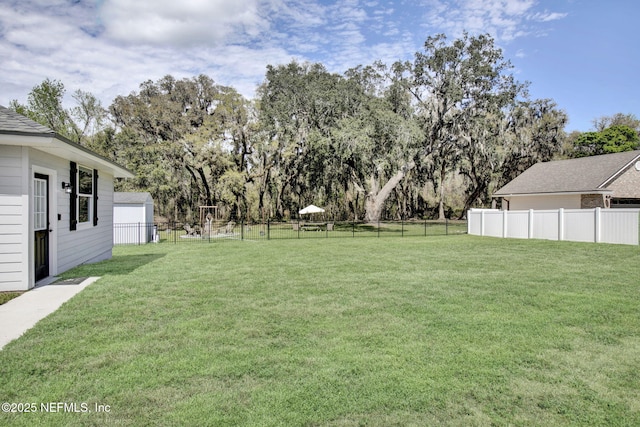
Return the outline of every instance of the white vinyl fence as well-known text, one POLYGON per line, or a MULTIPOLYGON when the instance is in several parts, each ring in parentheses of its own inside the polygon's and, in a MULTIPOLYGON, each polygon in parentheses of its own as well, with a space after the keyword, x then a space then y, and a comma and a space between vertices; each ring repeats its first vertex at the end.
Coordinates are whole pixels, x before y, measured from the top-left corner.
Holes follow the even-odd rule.
POLYGON ((475 235, 509 238, 525 238, 605 243, 639 245, 640 209, 596 209, 565 209, 543 210, 507 211, 488 209, 472 209, 467 213, 468 223, 468 233, 475 235))

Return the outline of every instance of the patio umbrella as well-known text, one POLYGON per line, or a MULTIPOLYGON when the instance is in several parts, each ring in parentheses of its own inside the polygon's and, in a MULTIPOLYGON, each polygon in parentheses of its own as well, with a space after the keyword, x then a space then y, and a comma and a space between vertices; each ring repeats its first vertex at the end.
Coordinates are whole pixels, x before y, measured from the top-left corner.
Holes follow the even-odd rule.
POLYGON ((306 214, 320 213, 324 213, 326 211, 322 208, 318 207, 314 205, 310 205, 299 211, 299 214, 303 215, 306 214))

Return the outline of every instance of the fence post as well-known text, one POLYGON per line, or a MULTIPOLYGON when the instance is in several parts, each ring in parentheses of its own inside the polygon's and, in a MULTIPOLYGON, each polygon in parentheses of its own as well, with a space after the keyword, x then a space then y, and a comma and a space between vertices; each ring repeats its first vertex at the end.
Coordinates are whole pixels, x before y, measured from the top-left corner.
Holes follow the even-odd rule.
POLYGON ((425 217, 424 222, 424 237, 428 236, 427 235, 427 221, 425 217))
MULTIPOLYGON (((507 238, 508 236, 509 224, 508 212, 510 211, 504 210, 502 212, 502 238, 507 238)), ((528 218, 531 219, 531 217, 528 218)))
POLYGON ((559 207, 558 212, 558 240, 563 242, 564 238, 564 209, 559 207))
POLYGON ((352 223, 352 237, 355 237, 355 218, 352 223))
POLYGON ((594 209, 594 215, 595 231, 594 229, 595 235, 595 239, 594 239, 596 243, 600 243, 601 241, 601 209, 602 208, 598 207, 594 209))
POLYGON ((529 210, 528 225, 528 238, 533 240, 535 231, 534 227, 535 225, 534 221, 534 217, 535 211, 532 209, 529 210))
POLYGON ((404 220, 405 219, 401 218, 401 237, 404 237, 404 220))
POLYGON ((267 240, 270 240, 270 219, 268 219, 267 222, 267 240))
POLYGON ((139 221, 138 223, 137 232, 138 245, 141 245, 140 230, 141 232, 140 227, 141 225, 139 221))
POLYGON ((379 239, 380 235, 380 220, 378 217, 377 224, 377 236, 379 239))
POLYGON ((241 222, 241 240, 244 240, 244 219, 242 219, 241 222))
POLYGON ((449 221, 448 218, 445 218, 445 235, 449 236, 448 229, 449 226, 448 221, 449 221))

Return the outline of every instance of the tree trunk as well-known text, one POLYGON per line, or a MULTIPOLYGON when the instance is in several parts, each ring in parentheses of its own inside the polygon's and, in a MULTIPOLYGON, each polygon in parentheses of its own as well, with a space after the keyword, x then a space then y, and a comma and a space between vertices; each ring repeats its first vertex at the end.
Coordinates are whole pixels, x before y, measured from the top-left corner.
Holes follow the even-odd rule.
POLYGON ((447 163, 443 162, 440 169, 440 176, 439 199, 439 220, 443 220, 446 219, 444 208, 444 181, 446 177, 446 164, 447 163))
POLYGON ((205 192, 205 199, 206 197, 205 204, 208 206, 212 205, 213 203, 211 195, 211 192, 207 181, 205 173, 202 167, 198 167, 197 170, 203 183, 203 185, 205 192))
MULTIPOLYGON (((200 192, 200 187, 197 176, 196 175, 192 168, 187 164, 185 164, 185 168, 189 173, 193 182, 197 188, 199 193, 200 192)), ((193 195, 190 189, 193 187, 189 186, 189 192, 185 192, 185 198, 189 201, 187 202, 191 205, 193 201, 193 195)), ((199 198, 199 194, 198 193, 198 199, 199 198)))
POLYGON ((459 219, 463 219, 466 215, 467 212, 475 202, 482 194, 485 190, 486 186, 480 185, 481 184, 476 184, 475 188, 472 193, 467 196, 464 207, 460 215, 459 219))
POLYGON ((260 179, 260 182, 258 192, 259 197, 258 202, 258 211, 262 218, 264 223, 265 217, 264 211, 265 209, 265 203, 264 199, 266 194, 268 190, 268 184, 270 177, 270 170, 263 166, 264 172, 263 170, 263 175, 260 179))
POLYGON ((379 191, 375 178, 372 178, 372 189, 367 196, 365 202, 365 220, 371 223, 375 223, 379 221, 384 205, 384 204, 392 192, 405 176, 407 171, 415 167, 415 162, 412 161, 394 175, 389 180, 379 191))

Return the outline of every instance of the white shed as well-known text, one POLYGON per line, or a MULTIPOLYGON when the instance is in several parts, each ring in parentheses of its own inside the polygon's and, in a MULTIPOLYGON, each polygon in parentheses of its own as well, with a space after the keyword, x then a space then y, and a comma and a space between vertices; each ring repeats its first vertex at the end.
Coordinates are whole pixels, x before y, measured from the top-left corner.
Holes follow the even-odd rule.
POLYGON ((150 194, 146 192, 114 192, 113 216, 114 220, 114 244, 140 244, 147 243, 153 240, 154 236, 154 203, 150 194))
POLYGON ((114 178, 130 178, 134 176, 130 171, 39 124, 7 108, 0 106, 0 291, 28 290, 40 281, 82 264, 111 258, 113 243, 113 198, 114 178))

